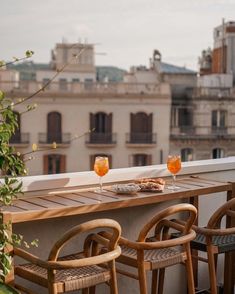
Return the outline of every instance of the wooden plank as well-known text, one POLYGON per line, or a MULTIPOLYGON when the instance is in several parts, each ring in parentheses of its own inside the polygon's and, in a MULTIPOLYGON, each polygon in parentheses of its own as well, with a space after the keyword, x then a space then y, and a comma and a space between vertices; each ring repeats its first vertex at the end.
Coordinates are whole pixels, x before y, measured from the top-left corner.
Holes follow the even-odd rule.
MULTIPOLYGON (((182 189, 192 189, 192 186, 191 185, 186 183, 182 183, 182 182, 177 180, 175 184, 176 184, 176 186, 180 187, 182 189)), ((166 188, 167 190, 171 190, 167 187, 172 186, 172 182, 167 182, 166 185, 165 189, 166 188)))
POLYGON ((62 195, 57 194, 55 195, 49 195, 51 196, 47 197, 47 200, 52 202, 54 203, 61 204, 65 206, 75 206, 82 205, 82 203, 78 203, 78 202, 65 197, 62 193, 62 195))
POLYGON ((85 197, 90 198, 94 200, 98 200, 100 202, 110 202, 114 201, 118 199, 117 197, 113 198, 115 197, 110 197, 110 196, 98 193, 96 193, 93 191, 86 191, 88 192, 75 193, 77 194, 85 197))
POLYGON ((201 182, 205 182, 210 184, 217 185, 223 184, 223 186, 226 182, 221 181, 217 180, 203 178, 196 176, 191 176, 188 178, 186 179, 194 179, 201 182))
POLYGON ((47 198, 39 197, 33 197, 35 198, 25 199, 24 200, 24 201, 37 205, 43 208, 49 208, 47 209, 52 208, 65 206, 63 205, 58 203, 52 202, 46 199, 47 198))
POLYGON ((68 198, 81 203, 86 205, 87 204, 95 204, 100 201, 96 199, 95 200, 87 197, 82 196, 76 193, 69 193, 71 194, 66 194, 66 198, 67 196, 68 198))
POLYGON ((40 210, 42 209, 42 207, 28 202, 23 200, 22 198, 21 200, 17 200, 13 202, 14 206, 20 208, 20 209, 24 209, 25 211, 40 210))
POLYGON ((13 206, 15 205, 11 205, 9 206, 2 206, 1 209, 2 211, 15 212, 21 212, 26 210, 18 207, 13 206))
POLYGON ((207 187, 222 185, 220 184, 224 185, 224 183, 215 181, 211 181, 199 178, 194 177, 196 178, 183 179, 182 182, 189 182, 193 184, 193 185, 204 186, 209 186, 207 187))

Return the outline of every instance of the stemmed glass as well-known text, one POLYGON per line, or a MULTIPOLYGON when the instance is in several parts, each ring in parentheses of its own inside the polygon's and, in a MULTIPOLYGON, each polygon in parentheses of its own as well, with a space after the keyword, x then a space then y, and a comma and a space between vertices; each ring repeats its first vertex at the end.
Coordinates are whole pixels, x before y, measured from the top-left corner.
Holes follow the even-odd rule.
POLYGON ((181 169, 181 159, 180 155, 169 155, 167 161, 167 167, 171 174, 172 174, 173 178, 173 182, 172 186, 169 186, 168 189, 175 190, 179 189, 181 187, 177 187, 175 183, 176 183, 176 175, 181 169))
POLYGON ((97 156, 95 159, 94 168, 95 173, 100 177, 99 180, 99 188, 95 190, 95 192, 100 193, 102 193, 104 191, 102 187, 102 177, 106 174, 108 173, 109 169, 109 164, 108 157, 97 156))

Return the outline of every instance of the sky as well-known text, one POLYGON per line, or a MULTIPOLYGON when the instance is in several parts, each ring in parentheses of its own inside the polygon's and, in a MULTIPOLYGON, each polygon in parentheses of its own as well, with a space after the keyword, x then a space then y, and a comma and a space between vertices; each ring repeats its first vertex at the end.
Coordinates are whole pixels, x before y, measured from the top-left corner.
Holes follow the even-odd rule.
POLYGON ((27 49, 35 52, 33 62, 49 63, 52 48, 63 40, 69 43, 84 42, 95 44, 96 60, 96 65, 113 65, 127 70, 134 65, 148 65, 154 49, 158 49, 161 53, 164 62, 186 67, 197 70, 198 59, 202 50, 213 46, 213 29, 222 23, 223 18, 227 21, 235 21, 235 0, 115 0, 42 0, 38 1, 26 0, 0 0, 0 60, 9 61, 13 56, 21 57, 27 49))

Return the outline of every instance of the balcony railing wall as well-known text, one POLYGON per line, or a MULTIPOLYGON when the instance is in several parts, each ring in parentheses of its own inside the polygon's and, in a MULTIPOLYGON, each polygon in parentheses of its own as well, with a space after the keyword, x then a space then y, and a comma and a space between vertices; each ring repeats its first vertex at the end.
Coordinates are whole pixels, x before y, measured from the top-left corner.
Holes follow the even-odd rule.
POLYGON ((86 134, 86 144, 116 144, 117 140, 116 141, 117 134, 115 133, 101 133, 91 132, 93 133, 86 134))
POLYGON ((29 144, 30 138, 30 134, 28 133, 24 133, 20 132, 22 133, 17 133, 12 136, 10 140, 10 144, 29 144))
POLYGON ((234 97, 235 95, 235 93, 234 88, 213 88, 205 87, 201 87, 199 88, 195 88, 193 91, 193 96, 196 97, 216 97, 220 98, 225 97, 234 97))
MULTIPOLYGON (((68 92, 73 94, 80 93, 84 94, 87 93, 102 94, 106 93, 119 94, 138 94, 165 94, 169 95, 170 91, 169 89, 169 85, 165 83, 158 84, 150 83, 135 83, 113 82, 104 83, 98 82, 91 82, 87 83, 77 82, 67 82, 62 84, 58 82, 53 82, 45 88, 44 93, 53 93, 68 92)), ((43 83, 35 81, 19 81, 17 82, 6 81, 0 82, 0 86, 3 90, 5 89, 8 91, 33 93, 43 87, 43 83)))
POLYGON ((180 126, 176 127, 172 126, 171 129, 171 138, 178 138, 182 137, 187 138, 185 137, 206 138, 214 138, 221 137, 228 138, 235 137, 235 126, 222 127, 220 126, 180 126))
POLYGON ((56 142, 58 144, 70 144, 71 140, 71 134, 69 133, 39 133, 38 138, 38 142, 41 144, 50 144, 54 142, 56 142))
POLYGON ((127 133, 126 136, 126 143, 129 144, 156 144, 156 137, 157 137, 156 133, 127 133))

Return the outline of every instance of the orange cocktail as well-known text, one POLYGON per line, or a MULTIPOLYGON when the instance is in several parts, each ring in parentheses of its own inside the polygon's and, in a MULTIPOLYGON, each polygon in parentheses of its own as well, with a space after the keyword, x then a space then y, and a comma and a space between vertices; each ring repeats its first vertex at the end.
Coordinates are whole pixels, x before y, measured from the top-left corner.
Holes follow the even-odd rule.
POLYGON ((181 160, 180 156, 176 155, 171 155, 173 156, 168 156, 167 165, 168 170, 173 174, 177 174, 180 171, 181 167, 181 160))
POLYGON ((109 164, 108 157, 104 157, 98 156, 95 158, 94 169, 95 173, 100 177, 100 181, 99 183, 100 187, 98 191, 97 189, 96 192, 103 192, 102 185, 102 177, 106 174, 108 173, 109 169, 109 164))
POLYGON ((173 177, 173 185, 168 187, 170 189, 175 190, 180 188, 175 185, 176 179, 176 175, 181 169, 181 157, 178 155, 169 155, 167 161, 167 167, 168 169, 171 173, 173 177))

